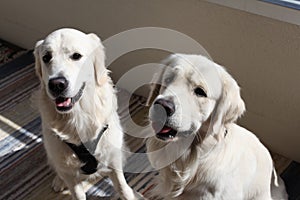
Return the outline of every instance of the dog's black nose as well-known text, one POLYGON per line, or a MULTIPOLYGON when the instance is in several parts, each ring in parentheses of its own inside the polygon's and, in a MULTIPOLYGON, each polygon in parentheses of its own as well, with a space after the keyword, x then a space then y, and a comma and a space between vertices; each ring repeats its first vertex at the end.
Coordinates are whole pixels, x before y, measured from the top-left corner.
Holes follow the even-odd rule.
POLYGON ((68 86, 68 82, 65 77, 56 77, 58 78, 53 78, 49 80, 48 86, 50 91, 54 96, 58 96, 64 92, 67 88, 68 86))
POLYGON ((154 104, 155 105, 161 105, 165 110, 168 117, 173 115, 175 111, 175 106, 173 101, 171 100, 163 99, 159 99, 155 101, 154 104))

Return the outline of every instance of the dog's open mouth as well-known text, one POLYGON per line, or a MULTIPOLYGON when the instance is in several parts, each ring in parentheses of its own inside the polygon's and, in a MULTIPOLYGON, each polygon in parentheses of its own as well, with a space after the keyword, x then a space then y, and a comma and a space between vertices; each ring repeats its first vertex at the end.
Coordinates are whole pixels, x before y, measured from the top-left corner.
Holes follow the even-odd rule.
POLYGON ((80 99, 83 93, 83 91, 85 87, 85 83, 84 82, 77 94, 73 97, 64 97, 60 96, 55 99, 55 102, 56 108, 58 111, 65 112, 71 110, 76 102, 80 99))
POLYGON ((177 131, 167 126, 164 126, 162 130, 156 134, 157 138, 164 140, 174 140, 177 134, 177 131))
POLYGON ((72 102, 72 98, 59 97, 55 99, 55 102, 57 110, 62 111, 67 111, 71 109, 73 107, 72 102))
POLYGON ((165 125, 161 128, 160 128, 158 124, 154 123, 152 125, 154 130, 156 134, 156 137, 164 141, 172 141, 176 139, 177 134, 177 130, 174 129, 170 127, 165 125))

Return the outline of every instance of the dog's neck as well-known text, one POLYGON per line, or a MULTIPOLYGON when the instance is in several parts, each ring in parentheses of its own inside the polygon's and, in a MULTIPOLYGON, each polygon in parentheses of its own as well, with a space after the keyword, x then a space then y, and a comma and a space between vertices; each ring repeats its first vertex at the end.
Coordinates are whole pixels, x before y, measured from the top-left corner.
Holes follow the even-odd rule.
MULTIPOLYGON (((115 103, 116 104, 115 94, 108 94, 102 91, 108 90, 107 86, 108 87, 112 87, 108 81, 101 86, 97 86, 92 88, 87 85, 80 100, 77 102, 69 113, 57 113, 54 102, 50 99, 48 97, 45 90, 41 90, 42 95, 39 96, 43 97, 39 100, 39 106, 43 108, 40 109, 47 111, 47 113, 42 113, 43 123, 47 123, 50 125, 46 125, 57 135, 63 140, 77 145, 88 140, 88 139, 96 137, 98 129, 104 125, 111 114, 111 110, 116 109, 116 106, 112 105, 115 103), (109 98, 108 95, 113 95, 109 98), (109 100, 113 98, 113 101, 109 100)), ((112 88, 109 88, 109 91, 112 91, 112 88)))
MULTIPOLYGON (((169 194, 172 198, 180 195, 189 184, 192 187, 193 184, 197 184, 197 180, 194 179, 196 173, 200 173, 199 170, 202 169, 202 163, 213 163, 214 157, 211 157, 211 155, 219 156, 222 152, 222 147, 225 135, 227 134, 227 130, 225 127, 221 130, 225 132, 220 132, 219 135, 209 135, 209 123, 204 123, 200 130, 196 134, 196 136, 190 146, 181 156, 181 157, 172 163, 167 167, 159 171, 165 179, 166 183, 169 187, 164 189, 169 190, 169 194)), ((167 156, 166 154, 162 157, 167 156)))
POLYGON ((200 145, 204 143, 206 139, 211 137, 218 142, 223 140, 226 136, 228 132, 226 126, 227 125, 223 125, 220 129, 219 133, 217 133, 213 135, 211 135, 211 128, 212 130, 211 120, 209 119, 206 121, 205 121, 197 132, 197 134, 196 132, 197 137, 195 137, 194 144, 196 144, 200 145))

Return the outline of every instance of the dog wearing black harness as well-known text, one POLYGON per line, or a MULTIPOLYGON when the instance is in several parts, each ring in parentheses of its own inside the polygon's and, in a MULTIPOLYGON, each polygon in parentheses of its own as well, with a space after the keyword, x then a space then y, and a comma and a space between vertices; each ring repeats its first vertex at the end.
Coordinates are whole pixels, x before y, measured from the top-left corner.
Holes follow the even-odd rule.
POLYGON ((111 178, 115 189, 119 194, 122 199, 130 200, 143 199, 141 195, 131 189, 126 182, 122 169, 123 153, 124 146, 123 141, 123 132, 117 112, 117 99, 109 73, 104 64, 104 49, 100 40, 95 34, 86 34, 73 29, 60 29, 50 34, 43 40, 37 42, 34 53, 36 61, 35 64, 36 73, 40 80, 40 89, 34 96, 42 118, 42 126, 43 140, 49 163, 53 168, 57 175, 54 179, 52 185, 54 191, 58 192, 63 190, 67 187, 71 192, 73 199, 86 200, 85 188, 83 182, 93 180, 98 177, 107 175, 111 178))

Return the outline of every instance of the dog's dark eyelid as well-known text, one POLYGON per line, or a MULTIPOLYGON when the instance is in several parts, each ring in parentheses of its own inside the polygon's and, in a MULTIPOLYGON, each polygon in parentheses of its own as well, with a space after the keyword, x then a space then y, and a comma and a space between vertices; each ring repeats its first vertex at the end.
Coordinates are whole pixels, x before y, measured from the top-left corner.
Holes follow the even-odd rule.
POLYGON ((73 53, 71 57, 73 61, 74 59, 75 61, 80 59, 82 56, 80 53, 73 53))
POLYGON ((165 83, 167 83, 167 84, 172 82, 172 77, 169 77, 165 79, 165 83))
POLYGON ((206 93, 202 88, 198 87, 194 89, 194 92, 197 96, 202 97, 207 97, 207 94, 206 93))
POLYGON ((46 64, 50 62, 52 58, 52 56, 51 52, 46 52, 46 53, 42 58, 44 62, 45 64, 46 62, 46 64))

